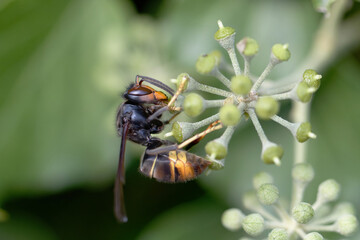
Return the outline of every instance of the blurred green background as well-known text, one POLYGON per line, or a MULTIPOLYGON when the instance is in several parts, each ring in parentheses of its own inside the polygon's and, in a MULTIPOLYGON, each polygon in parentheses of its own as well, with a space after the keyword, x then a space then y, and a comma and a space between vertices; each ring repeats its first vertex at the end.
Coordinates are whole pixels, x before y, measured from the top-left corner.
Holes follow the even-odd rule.
MULTIPOLYGON (((267 63, 271 46, 276 43, 289 43, 293 58, 275 69, 270 77, 276 78, 292 72, 306 56, 322 15, 314 11, 310 1, 248 0, 234 1, 199 0, 195 1, 165 0, 144 1, 132 0, 0 0, 0 206, 10 214, 10 218, 0 224, 0 240, 84 239, 238 239, 244 232, 231 233, 221 226, 220 217, 223 210, 230 207, 241 207, 241 195, 251 187, 252 176, 261 170, 272 173, 283 197, 289 198, 291 193, 290 170, 292 163, 292 138, 288 132, 271 121, 262 123, 270 140, 282 145, 286 151, 281 168, 266 166, 260 160, 260 142, 251 124, 245 123, 232 139, 225 169, 185 184, 161 184, 142 176, 137 170, 142 149, 131 142, 127 147, 125 196, 129 218, 128 224, 118 225, 113 216, 113 181, 115 176, 120 139, 116 136, 115 117, 117 108, 122 102, 121 93, 133 81, 136 74, 151 76, 165 82, 183 72, 188 72, 200 81, 216 85, 215 79, 198 75, 194 66, 198 55, 220 48, 213 38, 219 19, 237 30, 237 40, 248 35, 258 40, 261 50, 252 63, 252 72, 259 75, 267 63)), ((316 176, 306 192, 306 201, 314 202, 318 184, 327 178, 334 178, 342 184, 341 200, 352 201, 360 213, 360 157, 360 108, 358 104, 360 100, 360 53, 358 47, 337 58, 332 67, 323 72, 323 84, 313 100, 311 121, 318 140, 310 142, 309 161, 315 166, 316 176)), ((284 102, 281 115, 288 117, 290 102, 284 102)), ((203 144, 192 150, 200 155, 204 155, 203 144)), ((360 8, 356 3, 353 12, 360 8)), ((351 239, 360 239, 359 234, 351 239)), ((335 234, 328 239, 339 237, 335 234)), ((216 133, 206 138, 212 139, 216 133)))

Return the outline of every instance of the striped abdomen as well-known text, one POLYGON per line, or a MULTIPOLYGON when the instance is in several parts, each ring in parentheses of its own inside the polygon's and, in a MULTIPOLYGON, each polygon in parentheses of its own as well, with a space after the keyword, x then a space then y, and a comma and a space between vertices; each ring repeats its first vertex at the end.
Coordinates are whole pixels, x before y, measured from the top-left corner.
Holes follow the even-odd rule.
POLYGON ((158 182, 165 182, 169 183, 184 182, 191 180, 195 178, 199 175, 210 165, 210 161, 188 152, 180 150, 170 151, 168 153, 164 153, 155 155, 149 155, 145 153, 141 161, 140 167, 140 171, 145 175, 151 178, 155 178, 158 182))

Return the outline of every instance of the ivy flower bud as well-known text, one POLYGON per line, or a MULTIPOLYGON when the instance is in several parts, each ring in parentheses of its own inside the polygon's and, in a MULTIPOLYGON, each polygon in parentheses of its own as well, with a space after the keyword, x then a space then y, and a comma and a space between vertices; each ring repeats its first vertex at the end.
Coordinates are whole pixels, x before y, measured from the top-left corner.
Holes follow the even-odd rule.
POLYGON ((310 182, 314 177, 314 170, 312 166, 310 164, 306 163, 299 163, 294 166, 292 170, 292 175, 293 179, 299 182, 306 184, 310 182))
POLYGON ((225 158, 227 154, 227 147, 223 142, 218 139, 215 139, 215 140, 208 142, 205 147, 205 150, 208 156, 213 159, 220 160, 225 158))
POLYGON ((262 160, 267 164, 272 164, 281 165, 280 159, 282 158, 284 152, 283 148, 277 145, 273 144, 269 144, 264 147, 263 146, 262 155, 262 160))
POLYGON ((203 74, 209 74, 216 68, 217 64, 216 58, 212 55, 209 55, 205 54, 201 56, 200 56, 197 61, 196 64, 196 69, 198 73, 203 74))
POLYGON ((242 95, 244 95, 248 94, 252 86, 252 82, 250 78, 244 75, 237 75, 231 78, 231 89, 234 93, 242 95))
POLYGON ((257 174, 256 174, 253 179, 253 185, 255 189, 259 189, 260 186, 267 183, 273 183, 273 177, 269 174, 265 172, 261 172, 257 174))
POLYGON ((347 236, 352 235, 350 234, 354 233, 357 228, 358 224, 357 218, 353 215, 348 214, 343 216, 342 216, 337 220, 335 224, 336 226, 336 231, 342 235, 347 236))
POLYGON ((316 90, 320 87, 321 81, 322 76, 318 74, 317 73, 316 71, 311 69, 308 69, 304 71, 303 76, 303 81, 307 83, 309 87, 314 88, 316 90))
POLYGON ((354 207, 353 204, 352 204, 348 202, 344 202, 337 204, 334 210, 334 214, 340 216, 348 214, 355 215, 356 212, 354 207))
POLYGON ((305 103, 310 101, 311 98, 313 94, 316 90, 315 88, 309 87, 307 83, 303 81, 302 81, 297 85, 296 89, 296 93, 298 100, 305 103))
POLYGON ((241 54, 245 56, 250 57, 254 56, 258 51, 259 50, 259 46, 256 40, 253 39, 248 37, 246 37, 244 38, 236 44, 236 46, 238 50, 241 54))
POLYGON ((288 240, 289 238, 288 234, 286 230, 281 228, 276 228, 274 229, 270 232, 268 236, 268 240, 288 240))
POLYGON ((187 95, 184 100, 183 105, 184 112, 190 117, 195 117, 201 114, 204 110, 205 109, 204 104, 204 100, 199 94, 195 93, 191 93, 187 95))
POLYGON ((259 214, 255 213, 256 214, 251 214, 245 217, 242 224, 245 231, 247 233, 252 236, 257 236, 261 234, 264 230, 264 221, 263 217, 259 214))
POLYGON ((175 139, 179 142, 181 142, 186 139, 189 138, 196 129, 194 126, 194 124, 186 122, 179 122, 177 121, 173 123, 171 132, 175 139))
POLYGON ((218 65, 219 65, 221 61, 222 57, 222 55, 220 51, 219 50, 215 50, 211 52, 208 54, 208 55, 215 58, 217 66, 218 65))
POLYGON ((258 199, 255 191, 248 191, 243 195, 242 202, 245 208, 252 210, 261 207, 260 203, 258 199))
POLYGON ((331 179, 330 179, 323 182, 319 185, 318 191, 317 198, 321 200, 322 204, 323 203, 336 200, 338 197, 340 190, 340 186, 335 180, 331 179))
POLYGON ((224 227, 231 231, 235 231, 240 229, 241 227, 242 221, 244 217, 244 215, 240 210, 235 208, 230 208, 232 209, 228 209, 222 214, 221 221, 224 227))
POLYGON ((292 209, 292 215, 297 222, 303 224, 304 224, 310 221, 314 216, 315 212, 311 205, 309 203, 301 202, 292 209))
POLYGON ((276 203, 279 198, 279 192, 278 188, 274 185, 270 183, 266 183, 262 185, 257 189, 257 196, 260 202, 265 205, 271 205, 275 203, 276 203))
POLYGON ((241 115, 239 110, 235 105, 231 104, 225 104, 225 105, 221 107, 219 113, 220 121, 226 126, 234 126, 240 121, 241 115))
POLYGON ((255 106, 255 110, 258 117, 265 120, 269 119, 273 116, 278 113, 279 109, 279 105, 278 101, 273 98, 269 96, 264 96, 266 97, 260 97, 257 101, 255 106))
POLYGON ((234 45, 235 39, 235 31, 233 28, 229 27, 224 27, 222 22, 219 19, 218 22, 219 29, 214 35, 215 40, 217 40, 222 47, 227 50, 231 49, 234 45))
POLYGON ((296 134, 296 139, 301 143, 306 141, 310 138, 316 138, 316 136, 315 134, 311 132, 311 124, 308 122, 302 122, 297 129, 296 134))
POLYGON ((290 51, 288 49, 288 44, 275 44, 272 48, 272 56, 279 61, 288 61, 291 55, 290 51))
POLYGON ((304 238, 304 240, 322 240, 324 239, 322 235, 320 233, 316 232, 310 232, 312 233, 308 233, 304 238))

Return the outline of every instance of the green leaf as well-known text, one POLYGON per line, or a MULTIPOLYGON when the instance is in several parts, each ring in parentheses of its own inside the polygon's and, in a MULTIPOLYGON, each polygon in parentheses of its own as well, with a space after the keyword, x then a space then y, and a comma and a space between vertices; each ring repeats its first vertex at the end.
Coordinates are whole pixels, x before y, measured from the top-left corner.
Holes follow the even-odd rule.
MULTIPOLYGON (((131 8, 123 1, 71 0, 61 1, 33 0, 13 0, 0 8, 0 130, 1 134, 0 143, 1 164, 0 173, 0 198, 15 193, 54 191, 83 183, 97 185, 113 181, 115 176, 120 139, 116 135, 115 122, 116 110, 123 101, 120 95, 129 84, 133 82, 136 74, 144 74, 151 69, 156 69, 160 60, 159 46, 156 33, 151 31, 154 27, 152 22, 139 18, 129 21, 132 17, 131 8)), ((155 70, 160 77, 166 75, 166 70, 155 70)))

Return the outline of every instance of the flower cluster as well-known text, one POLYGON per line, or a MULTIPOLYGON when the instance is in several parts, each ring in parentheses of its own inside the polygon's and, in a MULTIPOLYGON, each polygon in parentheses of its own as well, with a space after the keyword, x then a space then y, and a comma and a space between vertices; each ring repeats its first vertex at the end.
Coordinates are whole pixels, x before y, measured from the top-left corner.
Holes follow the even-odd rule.
POLYGON ((224 27, 221 21, 218 21, 219 28, 214 37, 227 52, 232 63, 231 78, 226 77, 220 70, 225 69, 229 70, 229 66, 223 60, 220 52, 216 51, 200 56, 196 63, 196 68, 199 73, 216 77, 228 90, 225 90, 202 84, 197 81, 187 73, 183 73, 173 80, 186 96, 176 101, 187 115, 191 117, 199 116, 206 108, 218 107, 219 111, 214 115, 197 122, 186 122, 176 121, 172 126, 172 130, 164 136, 174 136, 179 143, 192 137, 195 131, 202 127, 210 125, 207 132, 226 126, 226 129, 222 136, 207 143, 205 150, 208 158, 214 163, 212 167, 218 169, 223 167, 229 142, 237 126, 243 118, 250 118, 262 142, 262 149, 261 158, 265 163, 280 165, 283 154, 283 148, 266 137, 259 120, 273 120, 288 129, 298 142, 304 142, 311 138, 316 138, 315 134, 311 132, 311 126, 309 122, 292 123, 277 115, 280 107, 278 101, 289 99, 302 102, 309 102, 313 94, 320 87, 321 75, 310 69, 306 70, 297 82, 280 88, 273 88, 262 85, 272 82, 266 79, 273 68, 278 64, 289 60, 291 54, 287 44, 276 44, 272 47, 269 63, 258 78, 250 73, 250 61, 257 53, 259 49, 258 43, 254 39, 246 37, 235 44, 235 30, 230 27, 224 27), (197 93, 191 92, 196 90, 211 93, 223 97, 222 99, 212 100, 207 100, 197 93), (244 60, 244 66, 242 71, 236 56, 236 48, 244 60), (221 126, 215 127, 213 124, 217 121, 221 126))
POLYGON ((340 190, 340 186, 334 179, 329 179, 323 182, 319 186, 316 201, 312 204, 303 201, 303 196, 305 189, 308 184, 314 177, 314 171, 311 165, 306 163, 301 163, 293 166, 292 175, 295 189, 293 199, 292 206, 288 207, 279 197, 279 190, 274 184, 272 176, 267 173, 262 172, 254 176, 253 181, 254 191, 249 192, 243 196, 243 204, 246 209, 257 212, 246 216, 238 209, 233 208, 225 211, 222 216, 222 223, 229 230, 234 231, 238 230, 242 227, 245 232, 254 237, 258 236, 263 233, 266 229, 272 229, 268 234, 268 240, 287 240, 294 235, 306 240, 321 240, 325 238, 318 232, 336 232, 344 236, 350 236, 357 228, 358 222, 355 216, 355 211, 353 206, 347 202, 342 202, 337 204, 332 209, 328 203, 334 201, 338 198, 340 190))

